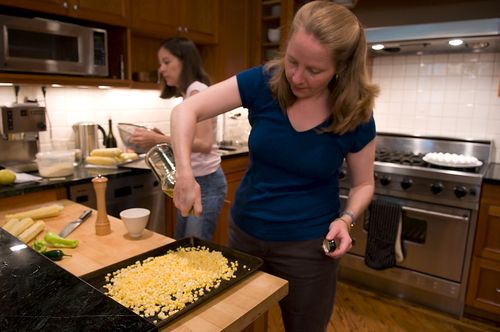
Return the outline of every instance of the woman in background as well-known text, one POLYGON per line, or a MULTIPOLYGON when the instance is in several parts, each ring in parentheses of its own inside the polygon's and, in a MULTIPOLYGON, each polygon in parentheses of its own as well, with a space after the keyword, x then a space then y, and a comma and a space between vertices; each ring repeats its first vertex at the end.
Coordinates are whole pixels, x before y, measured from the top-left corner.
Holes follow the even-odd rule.
MULTIPOLYGON (((200 187, 201 199, 204 209, 196 211, 196 215, 192 214, 183 217, 178 210, 177 215, 175 235, 176 239, 193 236, 206 240, 211 240, 216 227, 216 222, 223 205, 227 188, 225 176, 220 166, 221 158, 216 145, 216 118, 202 121, 196 124, 194 138, 191 143, 190 164, 195 178, 200 187)), ((209 77, 203 68, 201 58, 195 44, 188 39, 175 37, 165 40, 161 45, 158 51, 159 71, 162 88, 161 98, 181 97, 185 100, 207 88, 210 83, 209 77)), ((148 149, 159 143, 170 143, 170 136, 165 135, 156 129, 152 131, 143 129, 139 129, 134 132, 131 142, 136 145, 148 149)))

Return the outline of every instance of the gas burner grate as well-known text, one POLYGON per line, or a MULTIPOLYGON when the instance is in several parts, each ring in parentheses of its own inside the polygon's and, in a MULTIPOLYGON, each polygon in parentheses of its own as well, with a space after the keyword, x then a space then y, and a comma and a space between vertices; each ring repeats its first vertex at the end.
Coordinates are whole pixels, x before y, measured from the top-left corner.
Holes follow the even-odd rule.
POLYGON ((396 151, 392 151, 384 149, 380 149, 376 151, 375 161, 394 163, 402 165, 417 166, 425 166, 428 164, 423 160, 424 154, 420 153, 404 152, 396 151))

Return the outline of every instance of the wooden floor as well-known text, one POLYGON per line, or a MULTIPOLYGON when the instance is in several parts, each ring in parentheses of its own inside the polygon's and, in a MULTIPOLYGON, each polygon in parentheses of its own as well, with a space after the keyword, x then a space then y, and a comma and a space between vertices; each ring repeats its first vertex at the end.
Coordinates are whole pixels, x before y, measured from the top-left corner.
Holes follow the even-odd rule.
MULTIPOLYGON (((370 291, 360 289, 345 283, 339 282, 337 286, 337 295, 335 308, 327 330, 329 332, 357 332, 398 331, 453 332, 500 331, 500 325, 491 324, 466 318, 457 319, 446 314, 440 313, 390 297, 381 296, 370 291)), ((268 322, 269 326, 268 332, 284 332, 279 306, 275 306, 271 309, 268 322)))

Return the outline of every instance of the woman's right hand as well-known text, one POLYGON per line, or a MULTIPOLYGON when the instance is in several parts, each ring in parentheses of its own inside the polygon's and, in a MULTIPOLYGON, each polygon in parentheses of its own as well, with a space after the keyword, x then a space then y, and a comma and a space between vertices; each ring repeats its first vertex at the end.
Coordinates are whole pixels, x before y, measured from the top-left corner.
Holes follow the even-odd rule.
POLYGON ((196 216, 200 215, 202 211, 201 198, 201 192, 199 184, 196 181, 193 176, 176 176, 176 183, 174 189, 174 194, 173 201, 176 208, 180 210, 182 216, 187 217, 191 213, 196 216))

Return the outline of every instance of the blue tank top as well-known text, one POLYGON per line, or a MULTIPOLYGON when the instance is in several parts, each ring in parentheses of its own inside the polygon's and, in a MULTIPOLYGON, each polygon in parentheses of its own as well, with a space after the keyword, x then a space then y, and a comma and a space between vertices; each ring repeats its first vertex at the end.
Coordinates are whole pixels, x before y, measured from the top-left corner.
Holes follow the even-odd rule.
MULTIPOLYGON (((329 225, 339 213, 339 190, 338 175, 345 156, 350 152, 358 152, 375 137, 376 133, 373 117, 369 122, 360 125, 354 131, 341 135, 326 133, 321 134, 314 129, 302 132, 295 131, 276 99, 271 94, 268 84, 270 75, 260 66, 242 72, 237 75, 237 82, 243 106, 249 110, 248 116, 251 127, 248 144, 249 148, 249 166, 237 190, 231 212, 234 221, 240 228, 258 239, 270 241, 298 241, 322 237, 326 235, 329 225)), ((316 128, 332 123, 328 120, 316 128)))

